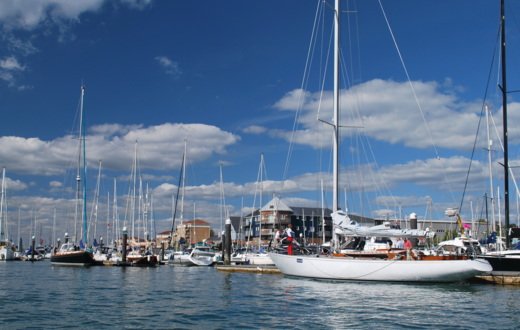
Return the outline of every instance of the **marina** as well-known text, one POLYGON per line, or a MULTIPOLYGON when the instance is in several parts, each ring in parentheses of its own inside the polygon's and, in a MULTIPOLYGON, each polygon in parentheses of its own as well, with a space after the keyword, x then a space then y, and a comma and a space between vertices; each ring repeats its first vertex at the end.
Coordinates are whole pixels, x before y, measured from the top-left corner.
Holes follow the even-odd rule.
POLYGON ((0 328, 11 329, 520 329, 520 190, 516 180, 519 140, 518 66, 519 4, 509 0, 444 2, 420 1, 268 0, 246 5, 236 0, 200 3, 153 0, 105 1, 90 0, 67 4, 50 0, 31 7, 21 2, 0 3, 0 28, 4 34, 5 50, 0 51, 0 104, 6 115, 0 123, 0 280, 0 328))

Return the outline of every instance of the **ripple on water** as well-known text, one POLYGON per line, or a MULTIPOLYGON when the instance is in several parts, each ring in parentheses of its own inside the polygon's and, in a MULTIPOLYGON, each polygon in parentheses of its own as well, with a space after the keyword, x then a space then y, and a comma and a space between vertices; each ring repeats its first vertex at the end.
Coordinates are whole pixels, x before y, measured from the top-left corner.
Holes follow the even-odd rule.
POLYGON ((101 329, 112 328, 145 329, 149 328, 214 329, 244 328, 261 329, 309 328, 318 329, 373 328, 377 327, 394 328, 434 329, 441 328, 466 329, 491 327, 490 320, 501 320, 492 326, 504 329, 515 329, 520 322, 516 307, 520 298, 520 288, 470 284, 428 285, 414 285, 356 282, 333 282, 299 279, 267 274, 223 273, 209 267, 182 267, 162 266, 154 268, 93 267, 85 268, 53 267, 47 262, 29 263, 15 262, 0 265, 0 274, 4 284, 0 288, 0 308, 10 313, 0 313, 0 323, 10 329, 47 328, 62 328, 101 329))

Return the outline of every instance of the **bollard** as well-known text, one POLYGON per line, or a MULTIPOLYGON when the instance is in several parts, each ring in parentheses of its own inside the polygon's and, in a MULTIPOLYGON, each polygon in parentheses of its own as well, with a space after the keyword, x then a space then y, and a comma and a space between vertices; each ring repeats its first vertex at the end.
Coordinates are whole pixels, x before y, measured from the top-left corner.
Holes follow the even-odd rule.
POLYGON ((165 259, 165 246, 164 241, 161 241, 161 260, 164 261, 165 259))
MULTIPOLYGON (((409 217, 410 225, 410 229, 418 229, 417 226, 417 217, 416 213, 411 213, 409 217)), ((417 247, 418 243, 418 239, 419 238, 413 237, 410 239, 414 248, 417 247)))
POLYGON ((34 261, 35 251, 35 236, 32 236, 31 247, 31 261, 34 261))
POLYGON ((224 246, 224 264, 226 265, 230 265, 231 263, 231 221, 230 219, 226 219, 225 225, 224 246))
POLYGON ((127 229, 126 227, 123 227, 123 234, 122 251, 122 262, 123 264, 126 263, 127 251, 127 240, 128 236, 127 229))

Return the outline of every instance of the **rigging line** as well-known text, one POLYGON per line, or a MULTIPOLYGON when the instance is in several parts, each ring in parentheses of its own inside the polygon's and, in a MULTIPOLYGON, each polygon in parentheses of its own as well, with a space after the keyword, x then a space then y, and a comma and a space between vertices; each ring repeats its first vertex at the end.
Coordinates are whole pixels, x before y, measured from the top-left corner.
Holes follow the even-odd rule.
MULTIPOLYGON (((378 0, 380 7, 388 28, 393 41, 401 63, 406 76, 413 95, 416 103, 418 107, 429 138, 432 146, 437 160, 440 160, 440 156, 436 145, 433 139, 433 134, 432 136, 431 130, 428 124, 423 110, 419 101, 408 71, 394 35, 383 7, 381 1, 382 0, 378 0)), ((444 176, 444 180, 449 188, 450 184, 445 171, 443 171, 444 176)), ((455 200, 452 189, 449 189, 450 194, 453 200, 455 200)))
POLYGON ((439 154, 436 146, 432 136, 430 128, 426 120, 424 112, 419 101, 406 66, 403 57, 399 48, 394 34, 381 2, 381 0, 378 0, 379 4, 390 34, 398 55, 409 84, 416 103, 420 111, 423 122, 426 127, 430 141, 434 149, 436 157, 439 159, 439 154))
MULTIPOLYGON (((474 158, 478 136, 482 119, 482 114, 485 109, 485 102, 484 100, 481 109, 477 130, 470 159, 470 163, 467 172, 462 195, 459 207, 459 212, 461 212, 469 180, 469 177, 471 170, 472 165, 474 158)), ((484 99, 486 101, 489 90, 489 84, 491 80, 491 76, 493 65, 495 59, 496 51, 494 51, 492 56, 485 90, 484 95, 484 99)), ((497 41, 500 36, 500 28, 497 33, 497 41)))
POLYGON ((288 169, 292 153, 294 147, 293 146, 296 129, 298 125, 298 121, 304 100, 305 93, 304 92, 305 81, 307 80, 310 64, 312 57, 312 53, 313 46, 315 42, 315 33, 319 20, 320 5, 320 1, 318 1, 312 30, 311 35, 311 39, 309 43, 309 47, 307 53, 307 57, 305 65, 304 74, 302 80, 300 91, 301 91, 298 97, 298 107, 295 116, 293 124, 293 129, 291 135, 282 178, 282 186, 287 177, 288 169))
MULTIPOLYGON (((492 115, 490 116, 491 120, 498 140, 502 151, 504 151, 504 147, 497 128, 496 124, 492 115)), ((509 172, 511 176, 511 178, 515 187, 515 188, 517 195, 520 194, 520 191, 518 186, 511 166, 509 166, 509 172)))

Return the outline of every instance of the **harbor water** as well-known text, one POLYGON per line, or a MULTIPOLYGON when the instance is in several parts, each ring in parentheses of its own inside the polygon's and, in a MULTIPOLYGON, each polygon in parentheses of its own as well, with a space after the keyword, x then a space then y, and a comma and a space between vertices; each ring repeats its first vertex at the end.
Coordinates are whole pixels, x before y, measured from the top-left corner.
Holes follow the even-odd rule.
POLYGON ((403 284, 356 282, 333 282, 291 278, 276 274, 234 273, 221 272, 212 267, 188 267, 163 265, 155 268, 141 268, 99 267, 81 268, 53 266, 47 261, 33 262, 0 262, 0 325, 2 329, 54 329, 59 328, 96 329, 240 329, 244 328, 273 329, 372 329, 379 326, 388 329, 406 328, 416 329, 520 329, 520 287, 467 283, 443 284, 403 284))

